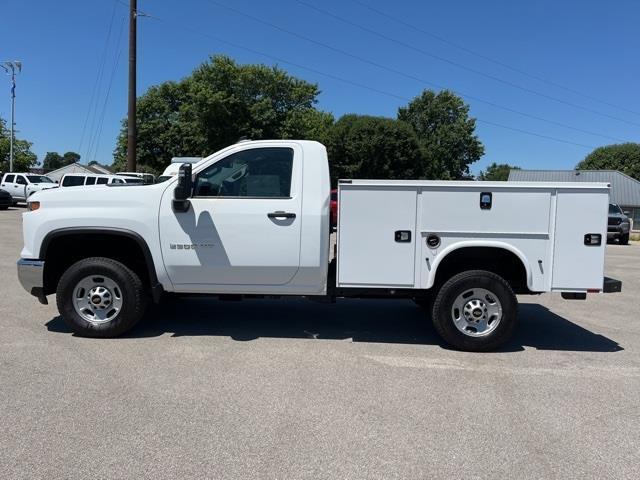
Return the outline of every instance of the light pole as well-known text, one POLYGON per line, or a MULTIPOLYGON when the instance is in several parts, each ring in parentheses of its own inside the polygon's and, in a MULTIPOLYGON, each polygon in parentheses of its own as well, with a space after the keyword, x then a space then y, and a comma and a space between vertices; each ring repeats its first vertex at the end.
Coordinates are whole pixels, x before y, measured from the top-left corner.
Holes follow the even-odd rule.
POLYGON ((11 90, 11 99, 12 103, 11 107, 10 142, 10 162, 9 171, 13 173, 13 166, 14 154, 13 150, 14 138, 14 130, 15 122, 14 118, 15 114, 15 84, 16 68, 20 74, 22 66, 22 61, 6 61, 0 64, 7 74, 11 76, 12 87, 11 90))

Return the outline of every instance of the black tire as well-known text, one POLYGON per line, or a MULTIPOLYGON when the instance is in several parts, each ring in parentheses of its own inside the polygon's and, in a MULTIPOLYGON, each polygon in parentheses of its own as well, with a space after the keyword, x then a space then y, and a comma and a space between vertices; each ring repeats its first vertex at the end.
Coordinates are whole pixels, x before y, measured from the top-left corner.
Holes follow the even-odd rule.
POLYGON ((460 350, 477 352, 494 350, 510 339, 517 323, 518 301, 509 284, 501 277, 491 272, 480 270, 472 270, 457 274, 447 281, 438 291, 433 305, 432 320, 436 330, 443 340, 453 347, 460 350), (454 303, 459 296, 463 295, 466 291, 479 288, 487 290, 493 293, 502 307, 502 315, 496 327, 484 336, 471 336, 473 333, 464 333, 456 327, 453 318, 454 303))
POLYGON ((8 205, 6 206, 0 206, 0 210, 7 210, 9 208, 8 205))
POLYGON ((629 233, 625 234, 622 234, 619 238, 619 243, 622 245, 628 245, 629 241, 629 233))
POLYGON ((99 257, 93 257, 78 261, 66 270, 59 281, 56 294, 56 299, 59 312, 68 326, 78 335, 87 337, 106 338, 116 337, 133 328, 143 316, 147 305, 147 296, 142 282, 136 273, 121 263, 112 259, 99 257), (112 318, 99 323, 93 323, 80 315, 74 306, 74 296, 76 287, 83 279, 94 276, 99 277, 103 276, 113 281, 119 288, 121 299, 121 308, 112 318))

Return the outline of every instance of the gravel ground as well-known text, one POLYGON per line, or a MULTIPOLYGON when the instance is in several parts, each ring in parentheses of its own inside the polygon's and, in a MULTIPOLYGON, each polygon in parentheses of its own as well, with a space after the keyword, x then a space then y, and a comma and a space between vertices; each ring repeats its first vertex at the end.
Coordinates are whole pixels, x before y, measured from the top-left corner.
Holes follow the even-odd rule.
POLYGON ((226 302, 187 298, 155 311, 127 337, 113 340, 84 339, 71 335, 52 304, 43 306, 21 289, 14 265, 21 247, 20 208, 0 213, 0 470, 2 478, 274 478, 385 478, 417 479, 432 478, 640 478, 640 317, 636 304, 640 288, 640 246, 607 246, 607 275, 623 280, 623 294, 591 295, 587 301, 564 301, 557 294, 521 298, 521 322, 513 341, 500 352, 487 354, 460 353, 443 348, 421 310, 406 301, 341 301, 332 306, 298 300, 226 302))

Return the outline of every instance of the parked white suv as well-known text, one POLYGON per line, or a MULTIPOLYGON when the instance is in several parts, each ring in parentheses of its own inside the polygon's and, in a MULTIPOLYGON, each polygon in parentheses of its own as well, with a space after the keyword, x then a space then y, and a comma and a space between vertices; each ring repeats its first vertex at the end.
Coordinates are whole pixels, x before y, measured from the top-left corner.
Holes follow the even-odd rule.
POLYGON ((49 178, 43 175, 32 174, 28 173, 7 173, 3 176, 0 187, 12 195, 14 204, 21 201, 24 202, 32 194, 41 190, 58 187, 58 185, 49 178))

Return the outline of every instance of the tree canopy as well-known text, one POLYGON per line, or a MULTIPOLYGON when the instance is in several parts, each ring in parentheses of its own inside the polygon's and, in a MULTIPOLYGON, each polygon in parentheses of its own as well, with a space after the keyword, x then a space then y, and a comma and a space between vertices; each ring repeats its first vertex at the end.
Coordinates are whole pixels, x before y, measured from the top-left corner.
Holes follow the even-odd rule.
POLYGON ((43 168, 45 169, 54 170, 70 164, 75 163, 79 161, 81 157, 79 153, 69 151, 61 155, 57 152, 47 152, 43 161, 43 168))
POLYGON ((477 180, 490 181, 504 181, 508 180, 509 172, 513 169, 518 169, 519 171, 520 167, 507 164, 498 164, 494 162, 488 166, 486 170, 480 172, 477 180))
MULTIPOLYGON (((319 93, 318 86, 292 76, 279 68, 262 65, 239 65, 227 56, 214 56, 209 61, 202 64, 189 76, 178 82, 167 82, 150 88, 138 101, 137 111, 138 119, 138 163, 159 172, 167 165, 173 156, 204 156, 235 142, 243 136, 253 139, 272 138, 310 138, 326 136, 326 128, 334 121, 330 114, 316 111, 314 107, 319 93)), ((114 168, 122 169, 126 162, 126 119, 124 121, 114 154, 114 168)))
POLYGON ((339 178, 396 179, 403 178, 415 178, 423 175, 424 165, 417 136, 408 124, 389 118, 350 114, 342 117, 333 126, 328 142, 328 152, 332 163, 331 174, 333 184, 339 178))
MULTIPOLYGON (((37 155, 31 151, 32 143, 26 140, 14 138, 14 163, 13 170, 17 172, 25 172, 37 163, 37 155)), ((0 118, 0 171, 7 172, 10 166, 10 130, 7 128, 5 119, 0 118)))
MULTIPOLYGON (((276 139, 297 138, 317 140, 326 145, 329 151, 333 180, 340 177, 455 179, 469 177, 469 165, 483 156, 484 148, 475 134, 475 119, 469 117, 469 108, 462 99, 449 91, 435 92, 427 90, 399 110, 397 119, 349 114, 335 122, 332 114, 314 108, 320 92, 318 86, 292 76, 279 68, 262 65, 239 65, 227 56, 215 56, 194 70, 191 75, 177 82, 171 81, 152 87, 138 99, 138 139, 137 160, 139 168, 160 173, 174 156, 205 156, 244 137, 255 139, 276 139)), ((114 154, 114 170, 122 170, 126 164, 127 126, 124 119, 114 154)))
POLYGON ((436 93, 430 90, 424 90, 421 95, 415 98, 405 107, 401 107, 398 112, 398 119, 411 125, 417 136, 425 156, 424 163, 429 166, 428 178, 451 179, 465 178, 469 173, 469 165, 481 158, 484 153, 484 147, 475 133, 475 119, 469 117, 469 108, 460 97, 451 92, 446 90, 436 93))
POLYGON ((636 143, 625 143, 623 144, 615 144, 597 148, 583 159, 576 167, 576 169, 603 169, 618 170, 640 181, 640 144, 636 143))

